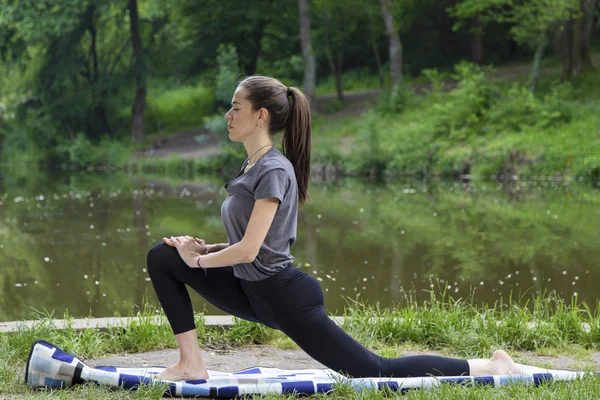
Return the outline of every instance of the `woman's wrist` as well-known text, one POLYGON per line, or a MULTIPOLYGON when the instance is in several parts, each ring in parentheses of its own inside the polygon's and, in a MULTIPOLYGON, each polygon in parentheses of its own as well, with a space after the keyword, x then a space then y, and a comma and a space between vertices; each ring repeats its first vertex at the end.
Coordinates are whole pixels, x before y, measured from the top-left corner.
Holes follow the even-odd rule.
POLYGON ((226 248, 228 246, 224 244, 213 244, 211 245, 207 245, 206 248, 207 249, 205 254, 214 253, 222 250, 226 248))

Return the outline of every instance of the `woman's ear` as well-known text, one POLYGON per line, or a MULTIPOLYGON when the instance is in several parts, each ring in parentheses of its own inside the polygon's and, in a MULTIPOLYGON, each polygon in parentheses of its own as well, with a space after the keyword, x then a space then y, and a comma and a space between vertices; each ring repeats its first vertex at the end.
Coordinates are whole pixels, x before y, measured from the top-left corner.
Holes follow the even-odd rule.
POLYGON ((266 124, 269 116, 269 113, 267 109, 265 108, 261 108, 258 112, 258 121, 256 121, 260 124, 266 124))

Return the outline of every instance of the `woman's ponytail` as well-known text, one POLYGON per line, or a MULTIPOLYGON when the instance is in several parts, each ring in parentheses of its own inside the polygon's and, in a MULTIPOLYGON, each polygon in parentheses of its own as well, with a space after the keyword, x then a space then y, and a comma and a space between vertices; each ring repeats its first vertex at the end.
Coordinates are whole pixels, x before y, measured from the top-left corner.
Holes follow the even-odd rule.
POLYGON ((299 201, 302 204, 308 197, 308 184, 310 172, 311 142, 311 121, 310 106, 304 94, 298 89, 290 86, 287 90, 287 94, 290 101, 290 111, 282 141, 282 147, 283 153, 288 159, 294 167, 298 187, 299 201))

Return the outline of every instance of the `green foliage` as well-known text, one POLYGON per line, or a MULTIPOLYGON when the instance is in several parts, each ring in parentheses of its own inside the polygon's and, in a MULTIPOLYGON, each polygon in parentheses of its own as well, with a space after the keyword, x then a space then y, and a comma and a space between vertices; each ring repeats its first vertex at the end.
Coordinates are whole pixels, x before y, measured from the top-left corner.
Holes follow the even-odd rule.
POLYGON ((205 117, 203 127, 213 134, 222 134, 227 131, 227 127, 228 123, 227 119, 225 119, 223 115, 216 114, 211 116, 205 117))
POLYGON ((134 160, 130 160, 129 165, 130 169, 148 174, 174 175, 181 176, 188 176, 199 173, 210 174, 233 175, 238 172, 241 165, 247 156, 244 147, 231 142, 226 142, 221 145, 221 151, 217 154, 205 158, 191 159, 183 159, 176 154, 174 154, 167 158, 158 159, 142 158, 134 160))
POLYGON ((338 112, 343 108, 344 104, 343 100, 337 99, 339 98, 335 98, 330 100, 325 104, 325 113, 330 114, 332 114, 338 112))
POLYGON ((228 121, 224 118, 225 110, 231 106, 231 100, 239 82, 240 74, 238 65, 239 63, 237 53, 235 46, 231 44, 227 45, 219 45, 217 59, 217 72, 215 84, 215 95, 220 112, 214 115, 204 117, 203 122, 203 127, 213 134, 223 134, 227 129, 228 121))
POLYGON ((599 327, 595 313, 590 313, 589 307, 565 300, 553 294, 545 296, 535 296, 529 299, 516 300, 509 298, 506 304, 501 300, 492 307, 476 307, 471 301, 463 299, 454 299, 444 292, 438 293, 431 291, 429 301, 417 302, 411 293, 406 294, 402 306, 393 310, 376 306, 369 306, 362 302, 354 302, 346 308, 344 327, 351 335, 368 347, 379 347, 385 344, 392 345, 404 342, 420 344, 432 349, 450 350, 466 358, 488 357, 493 350, 500 348, 530 351, 534 351, 545 348, 555 348, 564 349, 575 344, 581 345, 587 348, 597 348, 596 339, 599 327))
MULTIPOLYGON (((541 34, 557 26, 559 21, 567 21, 576 17, 579 11, 579 0, 533 0, 525 2, 514 2, 510 0, 462 0, 448 11, 451 15, 462 20, 467 20, 477 15, 482 15, 484 23, 492 21, 502 23, 508 23, 512 26, 509 31, 514 40, 520 43, 526 43, 537 40, 541 34)), ((455 30, 459 28, 462 21, 455 25, 455 30)))
POLYGON ((231 44, 227 45, 222 44, 218 46, 217 55, 217 65, 216 88, 216 99, 220 105, 229 108, 232 98, 240 78, 240 74, 238 65, 239 63, 237 53, 235 46, 231 44))
POLYGON ((359 159, 353 167, 363 174, 369 174, 372 176, 380 176, 389 165, 391 158, 391 154, 384 147, 382 143, 381 131, 377 129, 375 121, 381 117, 375 113, 370 113, 365 116, 366 124, 366 128, 362 136, 363 142, 365 145, 361 150, 359 159))
POLYGON ((201 85, 196 85, 171 89, 159 94, 155 96, 149 95, 147 99, 147 106, 145 114, 145 126, 149 132, 172 131, 176 131, 201 126, 205 117, 211 113, 214 109, 214 94, 207 88, 201 85))
POLYGON ((448 136, 456 140, 465 139, 480 132, 486 113, 491 101, 492 89, 487 80, 485 71, 478 66, 467 62, 463 62, 456 65, 454 78, 458 81, 458 87, 445 98, 443 102, 436 103, 433 108, 436 113, 437 118, 434 134, 438 136, 448 136))
MULTIPOLYGON (((348 92, 352 91, 375 90, 379 90, 379 78, 372 72, 365 68, 358 68, 345 71, 342 76, 342 82, 343 90, 348 92)), ((317 80, 317 91, 318 96, 336 93, 335 80, 333 76, 328 76, 317 80)), ((389 81, 389 71, 386 69, 386 80, 389 81)))
POLYGON ((429 69, 422 69, 421 73, 429 82, 431 86, 430 91, 431 94, 441 93, 445 88, 445 81, 447 77, 445 73, 441 73, 438 69, 434 68, 429 69))
POLYGON ((383 92, 379 97, 378 101, 375 107, 376 111, 382 114, 393 114, 402 112, 406 108, 410 101, 413 94, 410 88, 404 85, 400 85, 383 92))
POLYGON ((225 331, 223 338, 227 343, 232 343, 239 344, 243 343, 256 344, 264 344, 273 339, 276 331, 262 324, 256 323, 241 319, 235 318, 235 322, 233 326, 225 331))
POLYGON ((552 27, 557 25, 561 21, 566 21, 575 18, 579 11, 579 0, 537 0, 533 1, 525 2, 522 5, 514 7, 508 12, 501 13, 498 19, 499 22, 509 22, 514 25, 510 30, 511 35, 517 42, 522 43, 537 39, 540 34, 547 31, 552 27))
MULTIPOLYGON (((569 83, 545 82, 535 96, 522 85, 493 79, 493 70, 462 62, 457 67, 454 75, 456 90, 436 92, 423 96, 408 94, 407 100, 399 112, 391 112, 384 94, 374 109, 375 117, 368 113, 335 124, 317 119, 315 130, 321 146, 336 146, 343 136, 359 139, 348 155, 344 154, 344 168, 347 173, 367 173, 374 170, 370 167, 378 163, 377 169, 391 174, 402 173, 422 175, 439 174, 446 176, 469 173, 487 177, 494 177, 507 173, 525 176, 567 174, 593 180, 597 165, 596 154, 600 152, 600 141, 592 133, 599 122, 597 104, 583 96, 596 97, 596 90, 588 87, 586 82, 594 82, 597 74, 569 83), (372 156, 381 159, 366 163, 372 156)), ((441 87, 443 74, 433 71, 426 74, 441 87)))
POLYGON ((95 167, 107 167, 120 168, 124 166, 129 158, 130 148, 119 141, 112 140, 108 137, 104 137, 96 144, 92 143, 83 133, 78 133, 73 141, 65 141, 57 147, 57 157, 56 161, 61 163, 66 164, 80 168, 95 167))
POLYGON ((304 70, 304 64, 303 57, 299 54, 294 54, 286 58, 280 58, 260 60, 259 68, 262 74, 275 77, 282 80, 285 85, 292 86, 300 86, 303 78, 304 70))
POLYGON ((567 83, 552 86, 551 92, 541 98, 532 93, 527 87, 515 84, 497 100, 487 113, 486 131, 491 133, 508 132, 520 132, 531 128, 541 129, 570 121, 573 109, 571 84, 567 83))

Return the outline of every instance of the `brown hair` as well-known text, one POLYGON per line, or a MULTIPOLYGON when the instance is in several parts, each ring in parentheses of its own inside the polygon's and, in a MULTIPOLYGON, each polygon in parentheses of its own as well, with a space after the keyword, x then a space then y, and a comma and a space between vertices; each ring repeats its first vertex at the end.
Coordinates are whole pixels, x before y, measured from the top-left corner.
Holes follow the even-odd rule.
POLYGON ((301 204, 309 197, 307 189, 310 171, 311 131, 311 117, 309 103, 301 90, 293 87, 287 87, 278 80, 269 77, 259 76, 250 76, 241 81, 239 86, 246 90, 247 98, 256 112, 263 107, 269 112, 270 119, 268 129, 270 134, 283 131, 282 147, 283 153, 293 165, 298 187, 299 200, 301 204))

